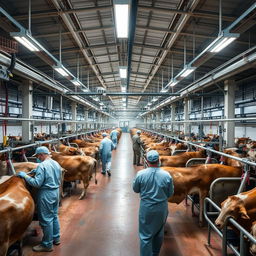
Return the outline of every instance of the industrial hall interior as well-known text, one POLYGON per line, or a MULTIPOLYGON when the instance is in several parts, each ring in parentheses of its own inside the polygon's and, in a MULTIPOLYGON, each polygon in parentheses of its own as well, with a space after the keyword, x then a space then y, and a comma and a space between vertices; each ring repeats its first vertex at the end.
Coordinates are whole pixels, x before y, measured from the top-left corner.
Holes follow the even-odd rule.
POLYGON ((256 0, 0 0, 0 256, 224 256, 256 256, 256 0))

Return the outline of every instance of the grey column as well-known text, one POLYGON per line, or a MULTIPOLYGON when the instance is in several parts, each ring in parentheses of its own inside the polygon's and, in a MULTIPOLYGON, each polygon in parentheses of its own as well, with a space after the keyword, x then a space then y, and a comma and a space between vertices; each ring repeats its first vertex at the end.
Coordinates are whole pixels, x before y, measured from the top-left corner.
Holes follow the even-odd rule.
MULTIPOLYGON (((235 116, 235 92, 236 86, 235 81, 230 79, 231 80, 225 80, 224 85, 225 94, 224 101, 224 112, 225 118, 234 118, 235 116)), ((234 122, 225 122, 224 126, 225 128, 224 139, 226 142, 226 147, 233 147, 234 145, 235 126, 234 122)))
POLYGON ((159 126, 161 114, 162 113, 158 112, 156 114, 156 123, 159 123, 156 125, 156 129, 159 129, 160 125, 159 126))
POLYGON ((172 103, 171 108, 171 129, 172 133, 174 130, 174 123, 173 123, 175 120, 176 104, 174 103, 172 103))
MULTIPOLYGON (((184 121, 190 120, 189 119, 189 108, 190 110, 189 104, 190 106, 190 100, 186 98, 184 100, 184 121)), ((189 134, 189 125, 188 123, 184 123, 184 133, 185 135, 189 134)))
MULTIPOLYGON (((72 116, 72 121, 76 121, 77 119, 77 103, 73 102, 72 102, 71 106, 72 116)), ((76 130, 77 124, 75 123, 71 123, 71 130, 74 132, 76 132, 77 128, 76 130)))
POLYGON ((85 108, 84 115, 84 129, 88 129, 88 115, 89 111, 86 109, 85 108))
MULTIPOLYGON (((24 80, 22 86, 22 117, 25 118, 32 118, 32 106, 33 102, 32 93, 33 85, 32 81, 28 80, 24 80)), ((22 141, 26 143, 28 143, 34 140, 32 133, 33 134, 34 132, 32 123, 29 121, 22 121, 22 141)))

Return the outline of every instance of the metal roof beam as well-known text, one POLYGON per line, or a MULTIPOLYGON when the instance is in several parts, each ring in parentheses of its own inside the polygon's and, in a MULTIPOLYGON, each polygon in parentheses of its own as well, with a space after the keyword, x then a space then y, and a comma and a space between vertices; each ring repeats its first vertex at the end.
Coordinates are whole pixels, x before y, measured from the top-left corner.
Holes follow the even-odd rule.
MULTIPOLYGON (((84 29, 76 30, 73 32, 77 33, 88 32, 92 32, 104 30, 109 30, 115 28, 112 25, 110 26, 104 26, 92 27, 84 29)), ((36 34, 35 36, 33 33, 33 37, 37 38, 52 37, 57 37, 59 36, 59 32, 55 32, 57 33, 36 34)), ((71 35, 71 32, 69 31, 65 32, 60 33, 63 35, 71 35)))
MULTIPOLYGON (((146 6, 138 5, 138 8, 141 10, 154 11, 166 14, 174 13, 173 14, 189 15, 193 17, 203 18, 210 19, 218 20, 219 18, 219 14, 217 13, 206 11, 198 11, 192 12, 176 9, 172 9, 156 7, 152 7, 146 6)), ((225 15, 223 15, 222 18, 226 21, 234 21, 236 17, 225 15)))
MULTIPOLYGON (((102 10, 106 10, 114 7, 111 5, 107 5, 105 6, 99 6, 83 8, 72 9, 63 11, 58 11, 52 10, 54 11, 49 11, 33 12, 31 15, 32 19, 44 18, 53 17, 60 16, 58 15, 64 14, 83 13, 93 12, 102 10)), ((17 20, 27 20, 28 17, 27 14, 23 14, 21 15, 17 15, 13 17, 17 20)))
POLYGON ((155 92, 156 93, 143 92, 145 93, 139 92, 128 92, 124 93, 120 92, 67 92, 66 95, 76 95, 93 96, 166 96, 180 96, 180 94, 178 93, 161 93, 155 92))

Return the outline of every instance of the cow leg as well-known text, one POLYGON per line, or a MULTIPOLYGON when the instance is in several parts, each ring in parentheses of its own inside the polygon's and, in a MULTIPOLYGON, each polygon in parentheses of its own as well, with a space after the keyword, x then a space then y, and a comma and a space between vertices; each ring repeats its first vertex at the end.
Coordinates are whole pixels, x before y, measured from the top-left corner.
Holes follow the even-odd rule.
POLYGON ((8 242, 7 241, 2 243, 0 241, 0 256, 6 256, 8 249, 8 242))
POLYGON ((204 199, 206 198, 207 194, 203 193, 200 190, 199 195, 199 226, 202 227, 203 227, 203 225, 204 223, 203 224, 204 218, 203 220, 204 205, 204 199))
POLYGON ((89 186, 89 178, 88 177, 84 177, 86 178, 82 179, 84 188, 83 187, 82 192, 79 198, 79 200, 83 199, 86 195, 88 186, 89 186))

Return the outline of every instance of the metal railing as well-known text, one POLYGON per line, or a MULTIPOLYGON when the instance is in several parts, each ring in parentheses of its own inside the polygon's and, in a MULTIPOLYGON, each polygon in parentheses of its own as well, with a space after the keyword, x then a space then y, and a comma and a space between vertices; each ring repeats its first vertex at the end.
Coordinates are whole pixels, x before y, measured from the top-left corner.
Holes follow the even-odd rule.
POLYGON ((12 157, 12 152, 28 148, 33 147, 37 147, 43 144, 54 143, 58 143, 62 140, 68 140, 68 139, 80 136, 92 134, 97 133, 101 131, 104 131, 111 128, 105 128, 103 129, 89 131, 82 133, 78 134, 74 134, 66 136, 48 140, 42 141, 37 141, 34 143, 29 144, 13 148, 12 147, 8 147, 2 150, 0 150, 0 154, 8 153, 7 154, 8 162, 11 170, 14 175, 16 173, 11 159, 12 157))
POLYGON ((210 245, 210 234, 209 230, 212 229, 222 238, 222 256, 227 256, 227 249, 228 247, 234 252, 236 256, 244 256, 248 255, 247 252, 247 248, 245 239, 249 240, 251 243, 256 244, 256 239, 246 230, 232 218, 228 218, 224 225, 223 229, 223 233, 215 226, 213 222, 209 217, 210 216, 214 216, 218 215, 221 210, 210 198, 205 198, 204 205, 204 216, 208 223, 208 245, 210 245), (240 250, 237 249, 232 243, 228 241, 227 234, 227 230, 228 224, 232 224, 239 231, 240 235, 240 247, 239 245, 240 250), (218 211, 207 211, 208 204, 212 207, 213 207, 218 211))

